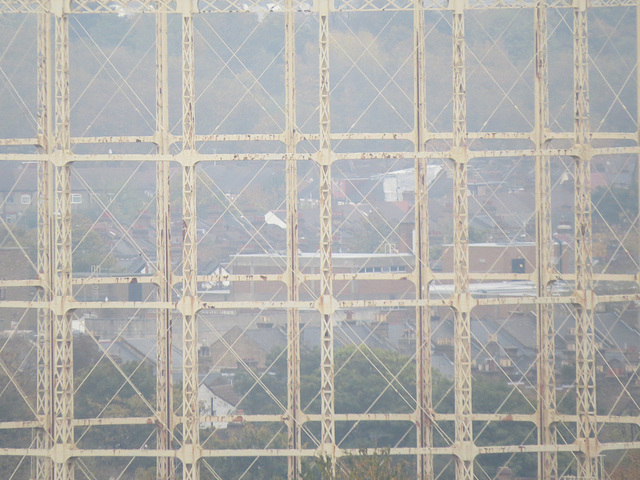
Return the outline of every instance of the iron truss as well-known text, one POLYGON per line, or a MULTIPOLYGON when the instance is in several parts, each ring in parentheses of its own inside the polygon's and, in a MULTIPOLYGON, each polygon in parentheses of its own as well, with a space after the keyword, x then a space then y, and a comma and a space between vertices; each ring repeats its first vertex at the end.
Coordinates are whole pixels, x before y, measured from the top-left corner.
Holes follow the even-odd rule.
POLYGON ((38 1, 0 0, 0 14, 31 14, 37 16, 37 136, 33 138, 1 138, 0 147, 33 147, 33 152, 0 154, 2 162, 38 162, 37 277, 0 281, 0 288, 36 287, 39 295, 33 300, 0 300, 0 309, 32 309, 37 311, 37 405, 33 421, 0 421, 0 430, 33 429, 35 441, 29 447, 0 448, 0 456, 32 457, 36 479, 72 480, 77 461, 90 457, 149 457, 157 460, 157 479, 175 479, 176 460, 182 464, 184 479, 199 479, 203 460, 220 457, 287 457, 289 478, 300 478, 302 457, 328 456, 336 469, 336 459, 354 452, 337 444, 336 423, 402 421, 415 424, 416 445, 390 448, 390 454, 416 457, 418 479, 434 479, 434 456, 453 457, 457 480, 474 480, 474 462, 480 455, 533 453, 538 455, 538 478, 545 480, 559 479, 558 454, 575 453, 578 480, 599 479, 598 458, 608 451, 640 450, 640 441, 602 441, 597 434, 605 424, 626 424, 640 428, 640 416, 599 415, 596 406, 596 346, 594 313, 600 304, 640 302, 640 293, 595 293, 594 281, 624 282, 640 289, 640 274, 593 273, 591 161, 596 156, 633 155, 640 159, 639 131, 625 133, 590 130, 588 12, 598 7, 634 8, 640 30, 640 6, 637 0, 520 1, 318 0, 311 5, 297 0, 275 0, 268 14, 284 16, 284 49, 285 129, 278 134, 196 134, 196 56, 194 20, 202 16, 263 8, 262 2, 222 0, 138 1, 135 13, 156 17, 156 122, 153 136, 73 137, 71 124, 69 19, 78 14, 115 14, 130 4, 122 1, 38 1), (287 401, 282 414, 242 416, 245 423, 281 423, 288 432, 286 448, 206 449, 200 435, 200 423, 233 421, 237 416, 202 416, 198 406, 198 313, 223 309, 287 310, 287 401), (196 191, 198 164, 212 162, 283 161, 286 166, 286 267, 281 274, 270 273, 257 279, 238 274, 199 275, 197 201, 204 194, 196 191), (332 130, 330 68, 331 22, 342 13, 412 11, 413 15, 414 123, 411 132, 348 133, 332 130), (72 265, 72 165, 92 162, 154 162, 156 170, 157 270, 153 276, 75 276, 72 265), (415 167, 415 269, 408 273, 334 272, 332 193, 334 176, 332 167, 341 160, 413 160, 415 167), (73 341, 72 312, 103 309, 157 311, 157 378, 155 415, 136 418, 74 418, 73 341), (415 308, 416 409, 410 413, 335 413, 334 341, 337 312, 365 308, 415 308), (465 18, 470 10, 519 9, 529 11, 534 21, 534 88, 535 116, 531 132, 473 132, 467 130, 467 53, 465 18), (469 263, 469 163, 479 158, 535 158, 535 207, 536 267, 532 273, 479 274, 471 271, 469 263), (474 308, 500 305, 531 306, 537 314, 537 408, 531 415, 474 412, 472 393, 471 316, 474 308), (449 11, 452 34, 453 123, 449 132, 434 131, 428 124, 425 11, 449 11), (549 93, 547 12, 555 8, 573 12, 573 132, 553 132, 549 116, 549 93), (449 160, 453 178, 453 272, 435 272, 429 265, 429 221, 427 171, 430 160, 449 160), (296 12, 307 12, 318 19, 318 104, 316 133, 304 133, 296 126, 296 12), (570 157, 575 165, 574 273, 556 271, 553 258, 551 158, 570 157), (431 310, 438 307, 451 309, 454 317, 454 412, 438 413, 431 394, 431 310), (299 258, 298 167, 305 162, 316 165, 319 172, 319 271, 302 273, 299 258), (554 309, 561 305, 575 308, 576 405, 573 414, 560 413, 557 408, 554 309), (305 413, 300 391, 300 313, 317 311, 321 325, 320 413, 305 413), (77 446, 74 431, 79 427, 155 424, 157 446, 144 449, 88 449, 77 446), (200 298, 198 282, 250 282, 285 284, 287 300, 211 301, 200 298), (415 297, 393 299, 341 299, 336 293, 336 282, 403 279, 413 282, 415 297), (169 123, 169 33, 167 17, 181 17, 181 134, 172 133, 169 123), (520 445, 477 445, 473 422, 508 422, 535 425, 536 443, 520 445), (152 284, 158 293, 149 301, 84 301, 73 297, 74 287, 132 283, 152 284), (172 271, 169 165, 180 165, 183 233, 181 271, 172 271), (469 283, 488 279, 492 281, 530 281, 536 286, 534 295, 506 297, 472 296, 469 283), (199 144, 227 141, 270 141, 284 144, 284 153, 200 153, 199 144), (389 140, 405 140, 414 146, 408 151, 336 153, 331 145, 344 140, 389 140), (181 314, 183 398, 175 400, 172 374, 173 336, 172 311, 181 314), (85 154, 72 151, 77 145, 153 143, 154 154, 85 154), (434 446, 434 428, 446 422, 455 426, 455 437, 449 446, 434 446), (517 149, 470 149, 471 140, 519 141, 517 149), (453 284, 453 295, 440 299, 428 293, 433 283, 453 284), (575 440, 558 442, 557 424, 575 425, 575 440), (311 301, 300 295, 303 283, 318 282, 321 294, 311 301), (303 441, 306 424, 319 423, 321 432, 315 444, 303 441), (553 284, 561 280, 576 285, 569 294, 553 294, 553 284), (310 154, 298 148, 305 141, 317 146, 310 154), (172 433, 180 426, 180 441, 172 433))

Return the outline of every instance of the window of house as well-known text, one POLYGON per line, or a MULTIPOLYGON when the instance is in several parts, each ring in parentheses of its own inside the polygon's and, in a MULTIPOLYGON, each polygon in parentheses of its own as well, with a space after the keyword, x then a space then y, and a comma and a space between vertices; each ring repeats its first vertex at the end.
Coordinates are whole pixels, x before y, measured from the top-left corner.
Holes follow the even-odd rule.
POLYGON ((29 194, 22 194, 21 196, 20 203, 23 205, 27 205, 31 203, 31 195, 29 194))
POLYGON ((72 193, 71 196, 71 204, 81 204, 82 202, 82 195, 77 193, 72 193))
POLYGON ((511 273, 525 273, 525 260, 522 258, 511 259, 511 273))
POLYGON ((11 194, 6 197, 6 203, 9 204, 14 204, 15 200, 14 196, 15 195, 11 194))

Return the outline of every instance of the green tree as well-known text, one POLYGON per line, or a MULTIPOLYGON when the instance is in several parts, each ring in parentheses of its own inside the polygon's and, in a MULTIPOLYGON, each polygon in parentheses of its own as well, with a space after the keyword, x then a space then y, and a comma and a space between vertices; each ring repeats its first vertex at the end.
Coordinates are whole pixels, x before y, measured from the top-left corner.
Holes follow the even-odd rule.
MULTIPOLYGON (((535 412, 535 401, 524 397, 520 390, 507 383, 506 379, 498 379, 479 377, 474 378, 473 387, 473 402, 474 412, 484 413, 525 414, 531 414, 535 412)), ((474 422, 474 437, 477 445, 512 445, 535 444, 536 436, 532 432, 531 425, 519 422, 510 423, 507 421, 499 422, 474 422)), ((523 475, 536 470, 536 454, 519 454, 511 459, 511 454, 496 454, 477 457, 476 463, 483 470, 490 474, 495 473, 499 467, 507 464, 517 475, 523 475)))
POLYGON ((604 221, 611 225, 628 222, 629 223, 633 222, 638 212, 638 207, 637 188, 635 184, 633 187, 618 186, 614 185, 610 187, 600 187, 593 190, 592 195, 592 200, 594 207, 594 220, 599 220, 604 221))
MULTIPOLYGON (((335 350, 335 412, 340 413, 405 413, 415 411, 415 363, 411 357, 393 351, 350 346, 335 350)), ((377 422, 337 422, 336 437, 342 448, 357 449, 376 447, 384 448, 415 445, 415 437, 412 425, 406 422, 385 422, 383 429, 377 422)), ((487 413, 502 412, 506 415, 517 413, 534 413, 535 399, 526 398, 504 379, 493 379, 479 376, 474 379, 473 390, 474 411, 487 413)), ((477 445, 532 444, 537 440, 529 425, 516 422, 474 422, 474 430, 477 445)), ((303 409, 308 413, 320 413, 319 393, 320 385, 319 351, 303 352, 301 360, 301 394, 303 409)), ((249 413, 283 413, 261 386, 253 386, 255 382, 250 374, 237 375, 235 386, 238 394, 246 395, 241 406, 249 413)), ((536 455, 520 454, 513 458, 508 455, 488 455, 477 458, 478 467, 488 472, 494 472, 506 462, 519 476, 536 469, 536 455)), ((284 405, 286 397, 286 356, 274 351, 270 358, 274 363, 270 370, 273 375, 265 374, 260 379, 284 405)), ((432 379, 433 398, 439 413, 452 413, 454 409, 452 382, 433 370, 432 379)), ((378 468, 390 468, 393 473, 399 466, 385 463, 384 450, 380 450, 380 456, 353 456, 343 462, 343 469, 353 468, 355 479, 363 471, 371 472, 378 468)), ((449 445, 454 437, 453 426, 447 421, 438 426, 434 441, 437 446, 449 445)), ((308 464, 310 478, 324 478, 322 458, 308 464)), ((307 424, 307 433, 317 438, 320 433, 318 424, 307 424)), ((446 469, 446 462, 437 468, 446 469)), ((402 469, 413 468, 403 464, 402 469)), ((402 476, 381 478, 407 478, 402 476)))
MULTIPOLYGON (((135 362, 115 363, 102 356, 102 352, 90 337, 78 336, 74 341, 74 361, 76 365, 75 380, 76 392, 74 400, 76 418, 102 418, 147 417, 152 416, 155 403, 155 375, 153 365, 149 362, 140 363, 135 362)), ((78 448, 118 448, 129 449, 152 448, 155 444, 155 424, 130 426, 110 425, 76 429, 75 437, 78 448)), ((155 463, 153 459, 138 458, 129 463, 129 459, 119 458, 88 458, 83 460, 84 465, 98 478, 107 478, 114 477, 130 480, 144 478, 153 470, 155 463), (117 477, 124 471, 123 477, 117 477)))
POLYGON ((307 462, 303 480, 403 480, 412 476, 412 466, 404 459, 393 459, 388 449, 376 449, 370 454, 363 448, 358 454, 350 454, 338 461, 335 474, 332 470, 331 458, 323 456, 317 457, 311 462, 307 462))
MULTIPOLYGON (((221 430, 210 429, 202 434, 204 440, 204 447, 208 449, 229 449, 252 448, 258 449, 269 448, 286 448, 287 437, 285 429, 279 424, 257 424, 235 425, 231 424, 228 428, 221 430)), ((201 476, 203 480, 223 478, 236 478, 244 472, 250 472, 249 478, 260 480, 284 480, 286 476, 286 459, 270 457, 255 458, 249 457, 239 458, 220 458, 204 460, 208 464, 201 468, 201 476)))
MULTIPOLYGON (((3 368, 0 374, 0 421, 35 420, 35 377, 36 373, 35 352, 30 338, 20 335, 16 335, 3 339, 0 346, 2 348, 0 358, 3 368)), ((28 429, 0 430, 0 445, 4 447, 25 448, 31 443, 31 433, 28 429)), ((0 459, 0 472, 15 472, 15 478, 28 478, 29 472, 28 462, 22 462, 20 458, 3 456, 0 459)))

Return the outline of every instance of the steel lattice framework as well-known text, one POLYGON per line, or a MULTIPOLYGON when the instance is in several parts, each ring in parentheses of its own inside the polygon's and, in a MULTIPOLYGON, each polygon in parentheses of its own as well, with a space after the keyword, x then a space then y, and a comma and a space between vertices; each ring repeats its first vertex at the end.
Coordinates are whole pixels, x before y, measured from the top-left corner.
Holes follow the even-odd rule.
MULTIPOLYGON (((636 251, 634 273, 594 272, 591 181, 593 160, 631 156, 640 163, 640 120, 630 132, 607 132, 591 128, 589 31, 590 11, 617 8, 636 15, 635 93, 638 105, 624 107, 640 116, 640 5, 637 0, 433 0, 316 0, 312 6, 297 0, 280 0, 268 6, 252 0, 137 1, 135 14, 155 18, 155 73, 155 130, 152 135, 72 136, 70 19, 84 15, 113 16, 132 5, 120 0, 0 0, 0 16, 37 17, 37 133, 35 138, 0 138, 1 162, 37 162, 37 274, 29 278, 0 281, 2 288, 37 288, 35 300, 0 299, 0 309, 37 310, 37 366, 35 415, 32 420, 0 421, 0 430, 34 431, 32 444, 0 448, 0 456, 31 459, 34 478, 64 480, 78 477, 78 462, 100 457, 156 458, 157 479, 199 479, 208 459, 223 457, 277 457, 287 461, 289 478, 301 478, 304 457, 327 456, 335 473, 341 458, 358 450, 341 446, 336 427, 339 423, 406 422, 415 437, 414 446, 398 445, 389 449, 390 455, 414 458, 419 479, 446 478, 434 467, 434 458, 453 458, 456 480, 482 479, 476 467, 478 456, 504 454, 537 454, 538 479, 560 479, 559 456, 572 453, 577 480, 607 478, 599 460, 611 452, 640 451, 640 439, 617 441, 598 437, 606 425, 640 426, 639 415, 601 414, 596 406, 596 381, 599 358, 594 315, 600 305, 640 302, 640 272, 636 251), (243 423, 280 423, 288 433, 286 447, 211 449, 201 437, 201 423, 232 420, 236 417, 202 416, 199 404, 199 314, 226 309, 286 312, 287 395, 280 414, 245 414, 243 423), (281 274, 262 274, 260 282, 286 285, 286 299, 203 300, 197 286, 202 282, 255 282, 244 274, 198 273, 198 200, 208 192, 198 189, 200 165, 211 163, 280 162, 286 182, 286 263, 281 274), (258 12, 284 19, 282 37, 284 130, 274 133, 199 133, 198 86, 198 19, 258 12), (72 180, 74 166, 93 163, 152 162, 155 166, 156 256, 153 275, 91 276, 76 274, 72 264, 73 243, 72 180), (332 23, 351 14, 403 12, 412 22, 411 50, 413 122, 409 131, 360 132, 339 130, 332 121, 331 52, 340 48, 332 38, 332 23), (153 415, 133 418, 77 418, 74 414, 73 343, 72 319, 75 311, 108 311, 144 310, 157 314, 156 393, 153 415), (343 273, 335 270, 334 168, 338 162, 363 160, 412 161, 415 176, 412 220, 414 227, 413 265, 408 273, 363 272, 343 273), (340 311, 391 308, 415 309, 413 361, 416 369, 415 405, 411 413, 336 413, 334 345, 340 311), (471 131, 468 120, 469 46, 465 37, 467 16, 478 11, 500 12, 521 9, 533 23, 532 131, 471 131), (532 273, 476 273, 470 268, 470 166, 480 159, 531 158, 535 177, 535 264, 532 273), (472 321, 474 308, 507 306, 531 308, 537 316, 534 413, 479 413, 473 408, 472 385, 474 363, 472 321), (561 12, 573 35, 572 132, 554 128, 550 112, 548 11, 561 12), (438 11, 450 22, 452 91, 440 94, 450 99, 452 123, 447 131, 437 131, 429 119, 429 42, 425 16, 438 11), (428 167, 434 161, 448 165, 451 173, 452 272, 441 272, 432 267, 428 167), (552 171, 554 160, 572 159, 574 272, 560 272, 554 254, 552 171), (296 36, 300 11, 317 19, 317 108, 306 128, 299 124, 296 36), (434 309, 450 309, 453 317, 453 410, 441 414, 432 393, 432 318, 434 309), (299 222, 300 165, 312 164, 318 170, 319 268, 310 272, 301 265, 299 222), (571 413, 558 412, 555 313, 560 307, 569 309, 575 322, 575 407, 571 413), (315 414, 307 412, 301 398, 301 312, 317 312, 320 328, 320 408, 315 414), (83 448, 75 437, 79 427, 144 426, 154 423, 154 448, 83 448), (343 298, 339 282, 410 280, 413 294, 399 298, 343 298), (129 284, 133 281, 153 288, 153 295, 142 301, 83 301, 77 290, 94 285, 129 284), (532 425, 534 442, 514 445, 477 443, 478 424, 508 422, 532 425), (170 61, 170 22, 180 17, 181 119, 176 132, 170 121, 170 75, 178 66, 170 61), (474 296, 470 284, 484 281, 501 282, 530 281, 534 292, 523 296, 474 296), (203 146, 247 141, 279 143, 282 153, 211 153, 203 146), (174 398, 173 358, 175 315, 181 316, 182 398, 174 398), (141 144, 152 145, 151 153, 84 153, 80 146, 141 144), (178 271, 172 267, 171 224, 180 223, 182 259, 178 271), (179 213, 171 212, 171 178, 181 177, 179 213), (451 424, 455 433, 447 445, 435 444, 434 431, 451 424), (411 148, 380 151, 377 146, 384 140, 404 140, 411 148), (433 284, 450 284, 453 294, 442 298, 429 293, 433 284), (598 281, 628 286, 624 292, 596 289, 598 281), (568 425, 575 438, 559 440, 558 425, 568 425), (362 147, 350 152, 335 145, 350 140, 362 147), (560 281, 573 285, 566 295, 553 290, 560 281), (314 281, 320 288, 310 299, 304 288, 314 281), (319 424, 317 437, 309 428, 319 424)), ((638 237, 637 218, 627 236, 638 237)))

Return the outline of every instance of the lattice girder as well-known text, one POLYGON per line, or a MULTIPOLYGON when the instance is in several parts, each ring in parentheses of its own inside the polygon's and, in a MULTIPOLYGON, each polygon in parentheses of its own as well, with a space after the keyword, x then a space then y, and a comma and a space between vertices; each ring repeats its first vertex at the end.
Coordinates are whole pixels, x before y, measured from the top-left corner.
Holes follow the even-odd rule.
MULTIPOLYGON (((588 77, 597 60, 589 52, 587 22, 597 6, 638 7, 637 1, 520 1, 320 0, 311 5, 301 1, 190 1, 144 2, 0 2, 0 13, 38 14, 37 90, 34 96, 36 133, 34 138, 0 138, 0 158, 5 164, 38 161, 37 278, 0 281, 0 288, 39 288, 36 299, 0 299, 0 309, 37 308, 37 421, 0 422, 0 428, 37 428, 34 445, 0 450, 3 455, 34 457, 35 476, 70 480, 82 457, 153 457, 161 480, 175 479, 178 460, 187 479, 199 479, 202 460, 226 457, 275 457, 291 479, 303 476, 307 458, 328 455, 334 472, 358 450, 349 447, 350 433, 340 437, 342 424, 405 422, 406 438, 389 448, 389 455, 413 457, 421 480, 438 476, 436 456, 455 458, 456 478, 467 480, 496 472, 483 471, 485 458, 506 453, 537 455, 539 478, 549 480, 576 473, 581 480, 598 478, 600 455, 609 471, 613 450, 624 452, 640 448, 638 440, 613 441, 606 436, 613 425, 638 425, 637 414, 599 415, 601 382, 614 378, 621 398, 632 398, 637 365, 610 332, 598 331, 599 313, 626 319, 639 298, 634 210, 617 204, 621 226, 613 227, 615 216, 591 215, 606 206, 593 201, 595 188, 604 188, 618 204, 637 196, 625 174, 603 180, 608 161, 628 167, 640 153, 637 131, 593 131, 589 100, 599 93, 588 77), (74 42, 89 39, 94 32, 74 30, 74 14, 123 16, 133 29, 138 15, 156 15, 155 126, 148 135, 74 136, 74 42), (72 268, 74 220, 83 207, 74 206, 72 165, 96 162, 155 162, 155 192, 145 192, 156 227, 146 272, 124 276, 116 272, 85 277, 72 268), (156 404, 150 417, 74 419, 73 314, 82 310, 125 315, 132 311, 156 314, 156 404), (270 98, 286 120, 274 131, 195 134, 197 120, 211 113, 198 102, 211 91, 199 90, 198 59, 205 39, 196 19, 221 14, 247 22, 249 37, 263 29, 281 44, 269 68, 254 72, 242 47, 227 47, 229 72, 255 86, 280 67, 285 87, 270 98), (203 335, 200 322, 209 322, 209 334, 218 334, 217 324, 198 315, 241 317, 246 311, 258 312, 253 320, 274 317, 284 338, 279 354, 288 361, 281 391, 271 390, 265 376, 277 376, 269 364, 249 374, 252 387, 268 395, 274 412, 203 413, 203 335), (467 100, 474 41, 489 42, 487 62, 493 49, 506 49, 501 34, 472 39, 464 18, 473 10, 521 8, 534 29, 519 81, 531 87, 522 113, 533 125, 532 131, 470 131, 475 105, 467 100), (407 402, 401 412, 336 413, 336 351, 353 330, 395 314, 406 331, 379 342, 385 346, 400 337, 415 386, 392 392, 407 402), (345 76, 331 76, 330 53, 337 47, 365 79, 391 55, 408 51, 399 72, 383 69, 385 76, 413 105, 403 131, 365 132, 336 128, 337 110, 365 89, 345 76), (377 235, 372 257, 400 255, 394 248, 405 248, 403 265, 345 268, 338 263, 349 254, 349 219, 337 218, 349 207, 372 217, 385 176, 398 164, 409 172, 404 192, 381 208, 390 218, 362 223, 377 235), (279 267, 265 272, 204 271, 210 241, 225 243, 222 224, 206 225, 209 212, 201 205, 216 187, 229 225, 248 237, 241 250, 258 245, 279 267), (265 226, 257 176, 241 187, 252 206, 242 205, 225 183, 238 183, 236 178, 218 178, 207 170, 246 162, 257 162, 273 176, 279 202, 271 213, 283 222, 265 226), (74 429, 101 426, 155 426, 155 448, 92 450, 75 445, 74 429), (501 335, 514 322, 532 320, 533 354, 514 367, 480 339, 478 324, 508 311, 492 335, 501 335), (507 400, 524 398, 529 413, 479 413, 474 407, 473 384, 484 379, 481 359, 512 387, 507 400), (201 425, 226 423, 239 427, 273 424, 279 428, 264 448, 208 449, 201 425), (570 88, 550 94, 550 80, 561 70, 549 56, 551 37, 546 16, 551 10, 559 15, 557 30, 573 31, 574 74, 570 88), (492 183, 482 165, 491 164, 528 170, 532 206, 524 223, 508 231, 510 198, 517 198, 521 171, 492 183), (477 244, 493 244, 488 234, 479 241, 475 223, 487 222, 525 260, 524 267, 496 267, 504 252, 483 272, 477 244), (305 329, 317 328, 319 388, 312 411, 302 404, 305 329), (484 445, 486 430, 473 422, 530 426, 530 445, 484 445), (146 299, 87 300, 76 293, 87 287, 125 286, 137 282, 150 290, 146 299), (443 349, 451 366, 452 407, 434 404, 432 367, 443 349), (433 56, 450 76, 442 111, 433 111, 428 102, 434 79, 433 56), (173 399, 174 350, 182 350, 182 404, 173 399), (573 129, 559 131, 549 103, 565 101, 558 111, 572 110, 573 129), (594 245, 599 221, 614 245, 598 245, 608 265, 595 268, 594 245), (395 27, 368 33, 365 18, 383 10, 395 27), (265 285, 277 292, 270 298, 232 298, 241 285, 259 292, 265 285), (334 32, 353 34, 360 57, 335 44, 334 32), (362 165, 383 165, 377 185, 359 190, 357 183, 379 174, 360 169, 362 165), (379 48, 384 34, 397 35, 403 48, 379 48), (568 413, 557 406, 574 391, 578 406, 568 413), (630 260, 620 274, 613 250, 623 250, 630 260), (555 378, 575 363, 575 384, 555 378), (318 93, 311 102, 302 94, 301 77, 318 93), (625 373, 617 372, 607 349, 615 351, 625 373), (431 185, 430 168, 443 164, 437 183, 431 185), (562 451, 576 455, 575 467, 564 463, 562 451), (171 68, 179 70, 183 81, 169 81, 171 68), (399 233, 403 222, 414 226, 403 238, 399 233), (383 286, 379 293, 362 293, 376 283, 383 286), (312 241, 298 234, 307 227, 315 236, 312 241), (559 320, 568 305, 575 316, 559 320), (434 48, 444 38, 447 54, 434 48), (619 313, 608 309, 613 304, 624 304, 619 313), (509 187, 514 191, 492 204, 509 187), (441 251, 450 248, 450 264, 441 251), (358 39, 358 28, 371 37, 358 39), (516 285, 520 293, 504 293, 516 285)), ((252 368, 236 343, 226 343, 225 348, 248 372, 252 368)), ((0 51, 2 88, 16 84, 0 51)), ((626 90, 610 87, 616 101, 632 114, 626 90)), ((392 93, 371 81, 376 95, 393 105, 392 93)), ((363 352, 377 332, 353 342, 363 352)), ((397 388, 397 380, 380 375, 388 392, 397 388)), ((104 204, 96 202, 100 215, 112 215, 104 204)), ((240 85, 241 95, 254 95, 248 85, 240 85)), ((204 45, 205 55, 216 54, 216 46, 204 45)), ((620 62, 633 56, 622 51, 620 62)))

